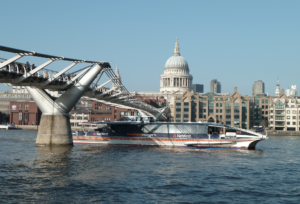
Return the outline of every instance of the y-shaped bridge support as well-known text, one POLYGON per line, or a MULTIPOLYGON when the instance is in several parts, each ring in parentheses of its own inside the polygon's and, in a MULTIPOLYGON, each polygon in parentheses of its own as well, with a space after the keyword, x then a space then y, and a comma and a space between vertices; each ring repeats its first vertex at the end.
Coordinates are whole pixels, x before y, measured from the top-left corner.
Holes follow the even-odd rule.
POLYGON ((42 114, 36 142, 36 145, 71 145, 73 144, 71 128, 70 123, 69 112, 74 106, 100 72, 102 68, 98 64, 86 74, 82 78, 78 83, 71 88, 66 91, 65 93, 55 100, 46 92, 42 89, 27 87, 26 88, 40 109, 42 114))

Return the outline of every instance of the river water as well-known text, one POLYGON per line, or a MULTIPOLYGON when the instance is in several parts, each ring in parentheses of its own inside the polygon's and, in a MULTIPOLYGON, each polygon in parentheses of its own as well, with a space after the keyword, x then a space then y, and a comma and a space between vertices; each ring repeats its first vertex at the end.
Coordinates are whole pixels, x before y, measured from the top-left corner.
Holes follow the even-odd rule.
POLYGON ((195 149, 119 146, 106 146, 76 145, 71 148, 57 148, 35 147, 36 131, 15 131, 0 131, 0 203, 85 203, 89 202, 102 203, 249 203, 300 203, 300 137, 285 137, 277 136, 258 143, 257 150, 215 149, 211 150, 195 149))

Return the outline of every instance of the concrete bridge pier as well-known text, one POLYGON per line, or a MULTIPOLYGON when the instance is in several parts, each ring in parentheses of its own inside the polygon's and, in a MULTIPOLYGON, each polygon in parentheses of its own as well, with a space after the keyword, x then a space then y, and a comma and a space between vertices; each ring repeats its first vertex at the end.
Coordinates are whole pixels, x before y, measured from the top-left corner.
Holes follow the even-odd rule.
POLYGON ((49 146, 56 145, 71 145, 73 144, 71 128, 69 115, 42 115, 41 118, 39 127, 36 141, 36 145, 51 145, 49 146))
POLYGON ((88 88, 101 71, 102 68, 97 64, 94 68, 84 75, 78 83, 69 89, 57 99, 52 98, 45 90, 37 88, 31 87, 26 87, 27 91, 29 92, 41 111, 42 115, 37 136, 36 145, 50 146, 61 145, 73 145, 72 133, 71 130, 69 114, 70 111, 88 88))

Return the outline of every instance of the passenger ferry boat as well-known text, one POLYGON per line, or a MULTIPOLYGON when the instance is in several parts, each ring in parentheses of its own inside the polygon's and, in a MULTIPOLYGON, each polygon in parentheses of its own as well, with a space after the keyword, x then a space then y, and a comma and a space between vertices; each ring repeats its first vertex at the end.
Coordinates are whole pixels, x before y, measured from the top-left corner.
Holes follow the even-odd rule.
MULTIPOLYGON (((122 121, 108 122, 90 122, 80 123, 84 126, 82 131, 72 131, 74 145, 75 144, 95 144, 118 145, 132 145, 155 146, 191 147, 194 148, 230 148, 255 149, 256 144, 260 141, 268 138, 267 136, 257 132, 231 127, 226 125, 211 123, 199 123, 191 122, 185 123, 163 122, 156 122, 153 117, 143 117, 129 116, 122 118, 122 121), (89 131, 84 131, 85 126, 93 126, 89 131)), ((260 132, 264 131, 264 128, 257 128, 260 132)))

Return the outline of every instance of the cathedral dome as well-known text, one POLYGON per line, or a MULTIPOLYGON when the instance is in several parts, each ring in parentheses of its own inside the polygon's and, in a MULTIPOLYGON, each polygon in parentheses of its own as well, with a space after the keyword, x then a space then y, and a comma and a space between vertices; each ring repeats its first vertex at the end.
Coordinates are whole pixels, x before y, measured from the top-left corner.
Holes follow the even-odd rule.
POLYGON ((167 61, 165 65, 165 68, 184 68, 188 69, 188 64, 186 60, 181 56, 174 56, 170 57, 167 61))
POLYGON ((180 55, 179 49, 178 38, 176 40, 174 51, 173 57, 172 55, 167 61, 165 65, 165 68, 181 68, 188 69, 188 64, 186 60, 181 56, 180 55))

